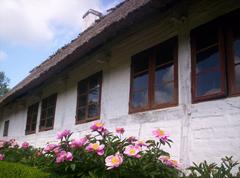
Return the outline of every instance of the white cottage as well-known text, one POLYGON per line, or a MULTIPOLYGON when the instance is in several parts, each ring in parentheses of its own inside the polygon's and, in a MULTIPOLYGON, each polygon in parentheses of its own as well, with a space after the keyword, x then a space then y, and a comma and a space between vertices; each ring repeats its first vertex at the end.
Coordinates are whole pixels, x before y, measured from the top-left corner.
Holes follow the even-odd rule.
MULTIPOLYGON (((65 129, 70 129, 75 132, 74 137, 78 137, 89 132, 89 128, 93 121, 99 119, 103 120, 108 128, 123 127, 127 130, 126 136, 132 135, 142 139, 152 138, 152 129, 159 127, 169 132, 174 142, 170 153, 184 165, 188 166, 193 161, 198 162, 204 160, 219 161, 220 157, 233 155, 236 159, 240 160, 240 25, 240 0, 200 0, 196 1, 188 0, 126 0, 110 11, 107 15, 89 19, 99 19, 70 43, 59 50, 47 60, 32 70, 30 74, 0 100, 0 139, 9 139, 14 138, 21 142, 25 140, 36 146, 41 146, 48 142, 54 141, 56 132, 65 129)), ((88 14, 94 15, 91 10, 88 14)))

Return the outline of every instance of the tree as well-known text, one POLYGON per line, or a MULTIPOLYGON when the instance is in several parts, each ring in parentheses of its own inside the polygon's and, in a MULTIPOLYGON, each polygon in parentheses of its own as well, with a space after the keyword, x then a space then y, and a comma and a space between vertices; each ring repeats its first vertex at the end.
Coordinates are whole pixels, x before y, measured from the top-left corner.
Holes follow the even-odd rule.
POLYGON ((8 84, 9 86, 9 79, 6 77, 4 72, 0 72, 0 98, 6 93, 9 91, 8 84))

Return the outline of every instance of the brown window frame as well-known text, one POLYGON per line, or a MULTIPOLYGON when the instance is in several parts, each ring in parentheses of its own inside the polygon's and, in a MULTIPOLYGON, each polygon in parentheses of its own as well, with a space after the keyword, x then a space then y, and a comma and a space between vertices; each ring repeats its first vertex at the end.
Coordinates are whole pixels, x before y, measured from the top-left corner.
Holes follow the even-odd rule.
POLYGON ((79 124, 89 122, 100 119, 101 111, 101 104, 102 86, 102 75, 103 77, 102 71, 100 71, 78 82, 77 93, 77 98, 76 111, 75 120, 75 124, 79 124), (97 77, 99 80, 99 90, 98 107, 98 112, 97 116, 92 117, 88 118, 88 109, 89 105, 88 101, 86 101, 86 105, 82 106, 79 106, 79 97, 86 95, 86 100, 88 99, 88 95, 90 90, 89 87, 89 81, 95 77, 97 77), (85 107, 85 112, 86 116, 85 118, 80 120, 78 117, 78 111, 80 107, 85 107), (85 93, 79 94, 79 86, 82 82, 86 82, 87 84, 87 88, 85 93))
MULTIPOLYGON (((227 46, 226 51, 228 58, 227 57, 228 65, 228 72, 229 78, 228 82, 229 90, 229 96, 239 96, 240 94, 240 89, 237 89, 236 83, 235 72, 235 68, 234 70, 236 63, 235 65, 234 62, 234 51, 233 46, 234 36, 233 29, 235 26, 236 25, 237 27, 235 20, 234 22, 230 21, 230 24, 227 29, 226 36, 226 42, 227 46)), ((238 65, 240 65, 240 63, 236 64, 238 65)), ((240 27, 237 28, 240 30, 240 27)), ((240 31, 239 34, 240 36, 240 31)))
MULTIPOLYGON (((196 103, 206 101, 218 99, 223 98, 230 96, 240 96, 240 90, 237 91, 235 84, 234 65, 233 36, 232 29, 237 21, 234 20, 234 13, 239 13, 239 10, 231 13, 207 23, 195 28, 195 29, 191 30, 191 80, 192 82, 191 87, 192 99, 192 103, 196 103), (201 29, 209 28, 209 26, 213 26, 214 24, 218 31, 218 50, 220 59, 220 63, 221 81, 221 92, 207 95, 203 96, 197 96, 196 91, 197 91, 196 80, 196 56, 197 52, 195 39, 197 34, 197 31, 201 31, 201 29)), ((206 49, 208 48, 203 48, 206 49)))
POLYGON ((9 126, 10 121, 9 120, 5 120, 7 121, 4 121, 4 126, 3 133, 3 137, 7 137, 8 136, 9 126))
POLYGON ((54 94, 53 94, 43 99, 41 103, 41 113, 39 125, 39 129, 40 133, 42 131, 52 130, 54 126, 55 116, 56 107, 57 101, 57 93, 56 93, 54 94), (52 126, 50 127, 46 127, 47 122, 47 121, 49 117, 50 116, 46 116, 48 115, 48 111, 46 111, 50 108, 54 108, 53 111, 53 113, 50 118, 52 118, 52 126), (53 103, 53 105, 48 106, 51 101, 51 99, 54 100, 53 103), (44 125, 45 127, 42 127, 41 125, 41 121, 44 120, 44 125), (43 117, 43 112, 46 112, 45 117, 44 119, 43 117), (42 106, 46 105, 46 108, 42 106))
MULTIPOLYGON (((129 104, 129 114, 134 113, 141 112, 158 109, 161 109, 169 107, 173 107, 178 105, 178 37, 174 37, 164 41, 157 45, 139 53, 133 56, 132 57, 131 64, 130 85, 129 104), (136 76, 136 74, 134 74, 134 63, 137 58, 137 56, 142 54, 147 54, 149 57, 148 67, 145 71, 148 71, 148 103, 146 106, 137 108, 133 108, 132 105, 133 88, 133 84, 134 76, 136 76), (173 91, 173 101, 171 102, 160 104, 156 104, 154 95, 155 89, 154 90, 155 84, 155 72, 158 67, 165 66, 169 64, 172 63, 174 68, 173 71, 174 72, 173 79, 174 86, 173 91), (173 60, 167 62, 157 66, 155 63, 157 55, 157 50, 163 45, 168 42, 172 42, 174 44, 173 49, 173 60)), ((145 72, 141 71, 137 73, 145 72)))
POLYGON ((36 133, 37 124, 38 110, 39 106, 39 102, 38 102, 34 104, 33 104, 28 107, 27 116, 26 125, 25 134, 27 135, 36 133), (35 121, 35 129, 32 128, 33 121, 35 121), (27 126, 30 125, 30 129, 28 130, 27 131, 27 126))

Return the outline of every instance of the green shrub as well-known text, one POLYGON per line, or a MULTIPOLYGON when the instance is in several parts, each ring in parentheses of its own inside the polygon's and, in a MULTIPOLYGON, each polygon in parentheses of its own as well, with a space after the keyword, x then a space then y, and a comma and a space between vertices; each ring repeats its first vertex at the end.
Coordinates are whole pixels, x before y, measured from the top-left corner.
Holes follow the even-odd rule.
POLYGON ((194 166, 189 167, 188 169, 190 172, 191 173, 187 176, 183 176, 183 178, 240 178, 240 167, 237 169, 239 169, 238 173, 234 174, 232 173, 234 172, 233 169, 236 169, 239 164, 238 162, 232 160, 232 157, 224 157, 226 158, 222 158, 222 161, 220 165, 213 163, 210 164, 205 161, 199 164, 198 165, 194 163, 194 166))
POLYGON ((13 163, 2 161, 0 163, 0 178, 51 178, 51 176, 47 173, 42 172, 42 171, 35 168, 30 167, 17 163, 13 163))

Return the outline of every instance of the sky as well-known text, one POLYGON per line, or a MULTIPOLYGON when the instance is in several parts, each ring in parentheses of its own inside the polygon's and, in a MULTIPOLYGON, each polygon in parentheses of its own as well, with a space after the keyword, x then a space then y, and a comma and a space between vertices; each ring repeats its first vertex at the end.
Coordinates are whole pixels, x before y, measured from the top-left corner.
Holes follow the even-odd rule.
POLYGON ((70 42, 73 39, 77 37, 79 33, 81 33, 83 26, 82 16, 90 8, 97 10, 106 14, 106 10, 115 6, 123 0, 0 0, 0 71, 3 71, 10 80, 9 88, 13 87, 28 75, 31 70, 45 60, 59 48, 70 42))

